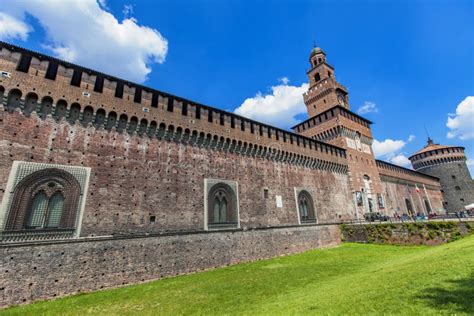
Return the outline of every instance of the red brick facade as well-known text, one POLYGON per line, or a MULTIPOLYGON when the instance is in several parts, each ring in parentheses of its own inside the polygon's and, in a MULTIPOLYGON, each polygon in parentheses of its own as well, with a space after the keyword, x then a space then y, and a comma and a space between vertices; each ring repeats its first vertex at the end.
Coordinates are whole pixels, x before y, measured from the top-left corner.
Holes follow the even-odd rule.
POLYGON ((438 179, 376 160, 372 152, 371 122, 350 111, 347 90, 335 80, 333 68, 325 62, 325 54, 320 50, 311 54, 310 89, 304 97, 310 118, 295 127, 295 133, 254 121, 246 118, 4 43, 0 43, 0 247, 0 299, 0 306, 137 282, 240 262, 333 245, 340 243, 339 228, 332 223, 360 218, 370 210, 390 215, 405 213, 407 200, 415 212, 424 212, 428 204, 433 212, 442 210, 442 201, 438 179), (57 232, 27 229, 24 224, 25 212, 34 208, 27 197, 39 190, 50 190, 42 185, 55 177, 63 190, 67 209, 57 232), (45 172, 27 174, 16 167, 23 164, 36 166, 45 172), (42 180, 34 190, 16 178, 42 180), (80 187, 60 170, 76 174, 80 187), (10 234, 13 226, 16 234, 10 234))
POLYGON ((389 215, 422 213, 426 214, 432 211, 443 213, 441 188, 438 179, 407 169, 382 162, 375 159, 371 146, 373 141, 372 133, 370 128, 371 122, 350 111, 348 93, 347 89, 336 81, 335 77, 334 68, 327 63, 325 53, 319 48, 313 48, 310 57, 311 70, 307 71, 310 84, 308 92, 304 96, 309 118, 294 127, 294 131, 307 137, 323 141, 345 149, 348 166, 351 189, 359 216, 369 211, 384 213, 389 215), (408 208, 404 200, 409 200, 412 206, 408 208), (418 202, 428 200, 428 203, 418 202), (419 204, 414 208, 412 204, 419 204), (414 198, 412 192, 416 192, 414 198))

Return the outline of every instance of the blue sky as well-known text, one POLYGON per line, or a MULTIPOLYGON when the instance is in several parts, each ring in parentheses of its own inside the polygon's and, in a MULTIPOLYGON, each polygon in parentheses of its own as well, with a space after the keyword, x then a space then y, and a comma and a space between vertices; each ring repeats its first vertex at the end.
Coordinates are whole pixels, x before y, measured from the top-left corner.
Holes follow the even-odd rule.
POLYGON ((471 171, 474 166, 474 1, 220 1, 216 0, 198 1, 97 1, 43 2, 6 0, 0 11, 0 38, 22 46, 66 59, 209 105, 232 111, 287 128, 305 117, 301 94, 306 88, 309 53, 314 41, 326 51, 328 62, 334 66, 336 78, 349 89, 351 110, 361 113, 374 122, 373 130, 377 155, 383 159, 407 166, 406 157, 426 144, 425 127, 436 142, 464 146, 470 159, 471 171), (447 126, 450 112, 452 122, 447 126))

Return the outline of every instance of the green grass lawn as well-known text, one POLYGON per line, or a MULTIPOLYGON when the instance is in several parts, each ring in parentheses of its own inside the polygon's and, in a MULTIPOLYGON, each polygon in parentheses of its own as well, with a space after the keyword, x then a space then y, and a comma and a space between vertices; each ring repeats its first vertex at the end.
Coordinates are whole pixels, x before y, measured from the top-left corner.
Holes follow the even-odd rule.
POLYGON ((379 245, 345 244, 333 249, 309 251, 305 253, 239 265, 122 288, 80 295, 3 310, 1 314, 12 315, 65 314, 72 315, 95 314, 105 315, 118 314, 159 314, 163 315, 192 314, 210 315, 215 314, 271 314, 275 315, 302 314, 414 314, 418 315, 435 314, 474 314, 474 235, 452 243, 435 247, 418 246, 410 247, 379 245))

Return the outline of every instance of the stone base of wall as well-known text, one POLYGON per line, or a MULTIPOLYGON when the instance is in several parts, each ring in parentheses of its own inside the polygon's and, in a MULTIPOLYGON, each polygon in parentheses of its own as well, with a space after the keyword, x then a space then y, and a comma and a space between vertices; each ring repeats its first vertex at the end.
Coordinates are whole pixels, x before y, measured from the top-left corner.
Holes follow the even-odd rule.
POLYGON ((13 304, 22 304, 41 299, 48 299, 61 296, 136 283, 239 263, 305 251, 310 249, 335 246, 340 243, 340 228, 336 225, 312 225, 306 226, 262 229, 242 231, 192 233, 162 236, 99 238, 49 243, 34 243, 11 245, 0 245, 0 306, 4 307, 13 304))
POLYGON ((436 245, 456 240, 470 233, 474 232, 474 222, 445 221, 434 221, 430 222, 408 223, 365 224, 363 225, 341 225, 341 230, 344 241, 354 242, 390 244, 405 245, 436 245))

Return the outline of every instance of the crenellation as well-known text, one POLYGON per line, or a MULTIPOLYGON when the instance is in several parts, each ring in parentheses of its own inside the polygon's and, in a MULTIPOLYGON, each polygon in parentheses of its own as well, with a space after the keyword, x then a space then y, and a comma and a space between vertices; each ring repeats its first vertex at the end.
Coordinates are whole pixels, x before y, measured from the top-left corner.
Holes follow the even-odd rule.
MULTIPOLYGON (((319 48, 314 48, 310 55, 311 70, 307 73, 311 88, 303 95, 310 117, 296 126, 292 132, 186 99, 8 44, 0 42, 0 70, 7 72, 0 81, 0 250, 22 258, 30 252, 42 252, 49 259, 60 246, 67 252, 64 268, 53 271, 41 265, 42 278, 27 268, 17 264, 16 276, 8 280, 0 305, 31 301, 42 298, 163 277, 232 263, 339 244, 340 239, 334 223, 363 218, 368 211, 392 215, 443 212, 443 198, 439 179, 374 159, 371 146, 373 141, 370 121, 350 111, 347 89, 336 81, 333 67, 326 63, 326 54, 319 48), (49 289, 51 278, 63 280, 54 284, 54 291, 36 291, 21 294, 22 280, 33 280, 34 287, 49 289), (79 182, 81 186, 81 204, 70 198, 78 195, 79 182), (84 278, 88 271, 97 271, 91 276, 84 278), (18 186, 17 179, 35 179, 21 182, 18 186), (110 273, 112 267, 122 273, 110 273)), ((449 149, 435 154, 420 154, 419 165, 435 159, 453 168, 455 159, 463 156, 462 150, 449 149)))
MULTIPOLYGON (((92 95, 90 97, 86 97, 81 93, 80 98, 76 98, 76 100, 87 98, 83 103, 87 103, 91 105, 93 104, 92 99, 100 99, 104 92, 100 93, 94 92, 95 91, 90 92, 90 86, 94 84, 96 76, 92 75, 87 75, 83 73, 83 81, 87 85, 84 87, 86 91, 92 95)), ((124 85, 124 98, 129 104, 135 92, 136 87, 129 87, 128 85, 124 85)), ((243 120, 245 121, 244 125, 245 125, 244 131, 250 130, 249 126, 250 124, 248 120, 243 120)), ((207 113, 210 109, 203 108, 201 112, 204 112, 203 115, 207 114, 207 113)), ((220 126, 220 121, 215 120, 213 124, 219 124, 220 126)), ((100 104, 106 103, 99 100, 95 103, 100 104)), ((127 109, 123 109, 124 113, 127 113, 127 109)), ((165 97, 164 103, 169 98, 165 97)), ((145 107, 148 106, 152 106, 145 103, 145 107)), ((134 115, 137 115, 137 112, 133 112, 134 115)), ((116 110, 116 106, 111 109, 116 110)), ((167 105, 167 109, 169 109, 169 105, 167 105)), ((242 121, 242 118, 237 120, 242 121)), ((146 112, 145 115, 146 117, 146 112)))

